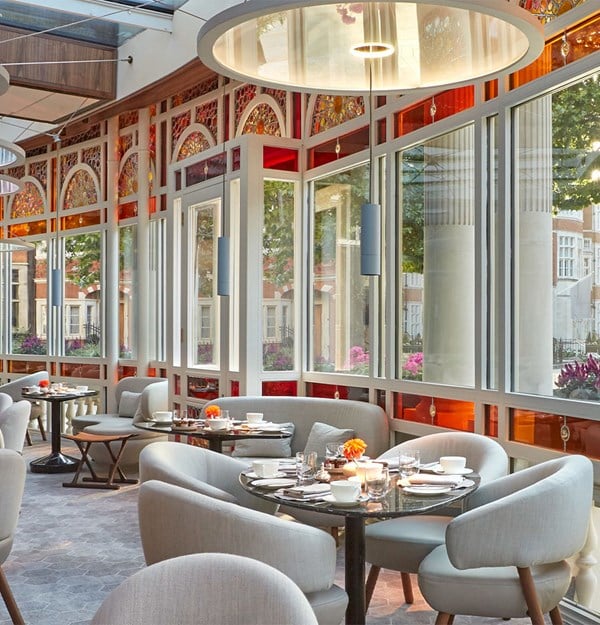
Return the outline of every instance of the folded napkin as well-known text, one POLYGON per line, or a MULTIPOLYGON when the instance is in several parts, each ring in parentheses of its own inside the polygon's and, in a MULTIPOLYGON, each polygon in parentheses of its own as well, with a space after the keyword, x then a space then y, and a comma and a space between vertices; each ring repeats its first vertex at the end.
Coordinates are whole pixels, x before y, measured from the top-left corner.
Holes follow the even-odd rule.
POLYGON ((412 485, 419 485, 430 484, 440 486, 457 486, 465 479, 461 476, 426 474, 417 474, 407 478, 407 481, 412 485))
POLYGON ((325 494, 330 492, 330 485, 325 483, 316 483, 308 485, 301 485, 288 488, 283 490, 283 494, 291 497, 300 498, 307 498, 325 494))

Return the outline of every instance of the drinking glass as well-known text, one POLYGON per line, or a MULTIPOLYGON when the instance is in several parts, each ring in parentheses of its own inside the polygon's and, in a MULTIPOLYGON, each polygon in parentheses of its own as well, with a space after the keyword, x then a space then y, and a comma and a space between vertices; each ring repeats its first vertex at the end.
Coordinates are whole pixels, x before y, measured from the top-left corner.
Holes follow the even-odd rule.
POLYGON ((313 451, 308 453, 300 452, 296 453, 296 475, 298 484, 307 484, 312 483, 315 479, 317 471, 317 453, 313 451))
POLYGON ((420 466, 420 453, 418 450, 410 449, 403 449, 400 454, 398 463, 399 469, 399 473, 402 478, 407 478, 418 473, 420 466))
POLYGON ((366 492, 370 500, 379 500, 384 498, 390 490, 390 480, 388 467, 383 466, 380 471, 367 473, 366 478, 366 492))

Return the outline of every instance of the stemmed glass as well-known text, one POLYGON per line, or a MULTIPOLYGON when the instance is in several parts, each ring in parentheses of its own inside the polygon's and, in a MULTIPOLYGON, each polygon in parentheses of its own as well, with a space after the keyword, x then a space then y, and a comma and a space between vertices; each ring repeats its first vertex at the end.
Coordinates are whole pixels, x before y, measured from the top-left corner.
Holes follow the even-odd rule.
POLYGON ((418 473, 420 469, 420 453, 418 450, 410 449, 404 449, 400 452, 398 465, 400 477, 406 479, 418 473))

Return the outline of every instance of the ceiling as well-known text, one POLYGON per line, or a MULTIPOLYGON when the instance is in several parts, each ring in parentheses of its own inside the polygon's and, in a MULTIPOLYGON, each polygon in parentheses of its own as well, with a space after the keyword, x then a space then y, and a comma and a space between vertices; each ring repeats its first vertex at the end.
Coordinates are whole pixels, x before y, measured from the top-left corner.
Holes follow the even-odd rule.
POLYGON ((145 31, 152 30, 163 33, 171 33, 174 13, 185 4, 188 0, 46 0, 36 2, 28 0, 0 0, 0 62, 10 74, 10 86, 7 92, 0 96, 0 138, 19 142, 41 133, 46 133, 58 140, 62 127, 77 115, 94 109, 115 99, 117 84, 117 64, 130 62, 129 57, 119 58, 119 48, 145 31))

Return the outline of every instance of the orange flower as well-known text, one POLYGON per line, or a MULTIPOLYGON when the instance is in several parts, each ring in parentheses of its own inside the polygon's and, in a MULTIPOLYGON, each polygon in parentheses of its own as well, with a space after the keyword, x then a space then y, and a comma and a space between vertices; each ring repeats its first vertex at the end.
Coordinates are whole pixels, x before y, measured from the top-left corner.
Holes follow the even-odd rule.
POLYGON ((354 438, 349 440, 344 443, 343 448, 343 453, 344 457, 348 460, 355 460, 361 457, 367 447, 366 443, 362 439, 358 438, 354 438))
POLYGON ((219 406, 215 405, 210 405, 205 408, 205 413, 208 418, 219 417, 221 413, 221 410, 219 406))
POLYGON ((40 380, 38 384, 39 387, 41 388, 45 388, 49 387, 50 383, 49 380, 45 379, 46 380, 40 380))

